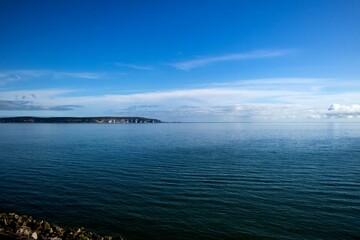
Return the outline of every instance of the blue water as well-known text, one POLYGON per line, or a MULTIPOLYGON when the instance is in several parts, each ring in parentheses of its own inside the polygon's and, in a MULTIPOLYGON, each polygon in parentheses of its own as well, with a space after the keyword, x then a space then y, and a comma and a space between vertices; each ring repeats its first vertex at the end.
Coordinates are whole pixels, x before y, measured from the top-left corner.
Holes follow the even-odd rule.
POLYGON ((360 123, 277 124, 241 123, 186 123, 180 124, 18 124, 0 124, 0 211, 13 211, 29 215, 65 226, 83 226, 102 234, 122 234, 125 239, 175 240, 182 239, 360 239, 360 123))

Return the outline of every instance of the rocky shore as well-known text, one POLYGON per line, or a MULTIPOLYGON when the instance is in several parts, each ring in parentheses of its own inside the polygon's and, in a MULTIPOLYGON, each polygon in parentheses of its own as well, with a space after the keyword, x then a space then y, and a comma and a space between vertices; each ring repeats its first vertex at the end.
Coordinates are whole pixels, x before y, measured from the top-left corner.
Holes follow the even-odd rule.
POLYGON ((19 215, 15 213, 0 213, 0 239, 11 240, 15 239, 34 240, 78 240, 124 240, 121 236, 116 237, 106 236, 101 236, 95 233, 88 231, 83 228, 63 228, 57 225, 53 225, 45 221, 41 220, 37 220, 30 216, 24 215, 19 215))

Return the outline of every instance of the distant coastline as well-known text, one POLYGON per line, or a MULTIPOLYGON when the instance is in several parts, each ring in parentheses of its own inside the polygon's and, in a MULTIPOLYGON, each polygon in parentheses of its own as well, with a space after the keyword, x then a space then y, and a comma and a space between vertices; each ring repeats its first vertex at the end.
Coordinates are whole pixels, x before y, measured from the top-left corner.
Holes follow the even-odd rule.
POLYGON ((140 117, 113 117, 109 116, 101 117, 37 117, 25 116, 23 117, 8 117, 0 118, 0 123, 160 123, 163 121, 156 119, 140 117))

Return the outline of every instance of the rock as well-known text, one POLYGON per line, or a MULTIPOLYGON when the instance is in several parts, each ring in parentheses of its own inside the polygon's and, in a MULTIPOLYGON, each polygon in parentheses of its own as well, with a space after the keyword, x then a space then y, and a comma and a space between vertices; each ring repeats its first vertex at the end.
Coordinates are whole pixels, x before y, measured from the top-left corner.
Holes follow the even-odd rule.
POLYGON ((9 225, 10 228, 14 231, 15 231, 19 228, 19 224, 17 222, 10 220, 8 225, 9 225))
MULTIPOLYGON (((37 226, 39 227, 35 228, 36 232, 40 232, 39 233, 43 232, 43 228, 41 226, 37 226)), ((34 229, 33 227, 32 229, 34 229)))
POLYGON ((0 224, 0 226, 7 226, 8 224, 8 222, 6 218, 2 218, 4 219, 1 219, 0 224))
POLYGON ((30 221, 30 219, 27 225, 27 226, 33 228, 31 229, 36 229, 40 228, 43 229, 43 228, 40 223, 41 222, 33 221, 35 220, 30 221))
POLYGON ((20 216, 17 217, 19 218, 14 218, 18 220, 17 221, 21 226, 22 224, 24 219, 20 216))
POLYGON ((63 236, 64 232, 64 230, 60 227, 56 225, 54 225, 55 230, 56 232, 59 236, 63 236))
POLYGON ((36 240, 38 237, 36 232, 33 232, 31 236, 32 238, 36 240))
POLYGON ((82 232, 80 228, 79 229, 72 231, 74 232, 74 236, 79 236, 81 233, 82 232))
POLYGON ((13 235, 15 238, 13 239, 42 240, 84 240, 122 240, 122 237, 116 237, 106 236, 104 237, 92 232, 88 231, 83 227, 77 228, 68 228, 64 229, 59 226, 51 224, 45 221, 38 221, 34 219, 30 216, 23 215, 19 215, 14 213, 0 213, 0 231, 6 232, 13 235))
POLYGON ((30 228, 26 227, 21 227, 17 229, 16 234, 23 236, 29 237, 30 236, 32 232, 30 228))
POLYGON ((43 222, 41 224, 45 231, 46 230, 47 230, 51 227, 49 223, 45 221, 41 221, 43 222))
POLYGON ((80 236, 79 234, 79 239, 84 240, 90 240, 88 237, 83 234, 81 234, 80 236))
POLYGON ((27 226, 28 224, 28 220, 24 220, 21 224, 23 226, 27 226))

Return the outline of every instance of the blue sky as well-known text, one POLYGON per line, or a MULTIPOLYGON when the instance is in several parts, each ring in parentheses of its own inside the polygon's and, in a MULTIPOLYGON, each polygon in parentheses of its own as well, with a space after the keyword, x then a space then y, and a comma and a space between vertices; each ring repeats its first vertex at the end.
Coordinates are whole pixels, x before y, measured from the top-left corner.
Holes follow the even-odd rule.
POLYGON ((168 121, 314 121, 360 120, 360 2, 356 0, 330 1, 301 0, 275 1, 133 1, 34 1, 0 0, 0 116, 100 116, 104 115, 153 117, 168 121))

